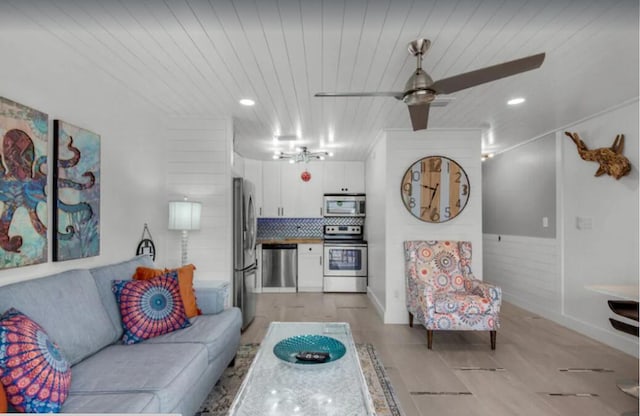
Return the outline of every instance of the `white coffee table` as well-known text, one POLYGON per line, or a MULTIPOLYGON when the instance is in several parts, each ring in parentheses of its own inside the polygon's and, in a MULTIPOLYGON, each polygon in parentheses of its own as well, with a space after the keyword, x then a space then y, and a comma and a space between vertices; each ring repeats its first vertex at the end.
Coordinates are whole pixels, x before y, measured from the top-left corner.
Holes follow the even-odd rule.
POLYGON ((301 415, 310 416, 319 415, 326 416, 375 415, 373 404, 360 364, 348 323, 276 322, 272 322, 257 354, 231 406, 229 414, 238 416, 301 415), (329 336, 339 340, 346 346, 346 354, 337 361, 319 366, 296 366, 282 361, 273 354, 273 347, 281 340, 294 335, 313 334, 329 336))

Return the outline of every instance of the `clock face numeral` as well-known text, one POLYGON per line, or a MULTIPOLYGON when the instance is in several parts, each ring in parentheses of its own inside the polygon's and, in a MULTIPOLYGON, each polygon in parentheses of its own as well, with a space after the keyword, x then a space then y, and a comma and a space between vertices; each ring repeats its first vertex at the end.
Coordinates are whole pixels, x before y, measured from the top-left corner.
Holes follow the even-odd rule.
POLYGON ((424 221, 437 223, 451 220, 460 214, 467 204, 470 194, 470 186, 467 174, 458 163, 451 159, 441 156, 429 156, 414 162, 406 171, 401 182, 401 196, 406 209, 414 216, 424 221))
POLYGON ((438 158, 432 158, 430 159, 429 160, 429 172, 441 172, 442 159, 438 158))

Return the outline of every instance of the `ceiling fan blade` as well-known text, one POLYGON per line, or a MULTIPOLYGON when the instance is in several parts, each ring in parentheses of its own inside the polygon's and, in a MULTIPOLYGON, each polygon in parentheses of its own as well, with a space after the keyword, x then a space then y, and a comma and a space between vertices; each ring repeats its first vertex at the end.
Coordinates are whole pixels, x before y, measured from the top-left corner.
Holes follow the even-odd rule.
POLYGON ((430 104, 423 104, 421 105, 408 105, 409 111, 412 126, 414 131, 419 130, 425 129, 427 128, 430 104))
POLYGON ((429 104, 433 107, 443 107, 447 106, 451 102, 455 101, 455 97, 447 95, 439 95, 435 97, 435 99, 429 104))
POLYGON ((545 57, 545 52, 527 57, 468 72, 434 82, 429 88, 434 90, 438 94, 442 93, 449 94, 478 85, 538 68, 542 65, 545 57))
POLYGON ((394 97, 401 100, 404 95, 404 92, 399 92, 394 92, 320 92, 315 94, 315 97, 394 97))

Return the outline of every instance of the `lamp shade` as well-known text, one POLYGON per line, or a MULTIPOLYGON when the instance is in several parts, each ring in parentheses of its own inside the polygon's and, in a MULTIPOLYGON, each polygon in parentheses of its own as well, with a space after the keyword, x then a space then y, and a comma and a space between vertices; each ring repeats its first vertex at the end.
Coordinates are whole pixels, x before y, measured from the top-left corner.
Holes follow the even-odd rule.
POLYGON ((201 206, 201 202, 185 201, 169 201, 169 219, 168 230, 196 230, 200 229, 201 206))

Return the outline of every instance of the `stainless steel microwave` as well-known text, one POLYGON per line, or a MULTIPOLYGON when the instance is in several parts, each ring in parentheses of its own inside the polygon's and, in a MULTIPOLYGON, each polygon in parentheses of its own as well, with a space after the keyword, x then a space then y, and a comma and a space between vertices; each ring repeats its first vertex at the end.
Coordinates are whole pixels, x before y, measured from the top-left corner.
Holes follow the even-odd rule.
POLYGON ((365 194, 325 194, 324 197, 323 207, 324 217, 365 217, 366 209, 365 194))

